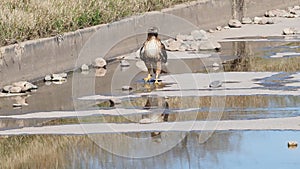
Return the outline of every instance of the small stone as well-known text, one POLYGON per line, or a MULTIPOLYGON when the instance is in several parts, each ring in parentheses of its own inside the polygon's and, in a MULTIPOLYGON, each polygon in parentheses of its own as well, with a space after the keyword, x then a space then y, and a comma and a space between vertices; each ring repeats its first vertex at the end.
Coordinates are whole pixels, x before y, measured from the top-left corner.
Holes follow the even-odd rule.
POLYGON ((52 74, 52 81, 64 81, 67 79, 62 75, 64 74, 52 74))
POLYGON ((239 20, 235 19, 231 19, 228 24, 229 27, 232 28, 241 28, 242 26, 241 22, 239 20))
POLYGON ((16 87, 21 87, 21 88, 25 86, 26 84, 27 83, 29 82, 25 81, 20 81, 18 82, 14 82, 12 85, 16 87))
POLYGON ((257 23, 263 25, 267 24, 268 20, 268 19, 264 17, 262 18, 261 19, 261 20, 257 23))
POLYGON ((253 21, 255 24, 259 24, 262 20, 262 17, 254 17, 253 21))
POLYGON ((296 5, 298 6, 294 6, 293 9, 296 10, 300 10, 300 6, 296 5))
POLYGON ((59 73, 58 75, 64 78, 67 78, 67 73, 59 73))
POLYGON ((167 48, 168 50, 173 51, 178 51, 180 46, 181 46, 182 43, 179 41, 175 41, 171 42, 167 48))
POLYGON ((214 33, 216 31, 212 29, 209 29, 208 32, 210 33, 214 33))
POLYGON ((12 86, 10 89, 9 93, 20 93, 22 90, 22 88, 18 86, 12 86))
POLYGON ((248 17, 244 17, 243 19, 242 17, 242 24, 252 24, 252 19, 248 17))
POLYGON ((212 66, 214 67, 218 67, 221 66, 217 63, 213 63, 212 66))
POLYGON ((283 35, 292 35, 297 33, 297 30, 294 28, 285 28, 283 31, 283 35))
POLYGON ((220 42, 219 44, 218 42, 209 40, 210 41, 202 41, 199 45, 199 50, 220 50, 221 48, 220 42))
POLYGON ((123 67, 129 67, 130 66, 129 62, 125 60, 121 60, 120 62, 120 66, 123 67))
POLYGON ((105 60, 102 58, 96 58, 95 61, 95 65, 93 65, 97 68, 102 68, 106 67, 107 63, 106 60, 105 60))
POLYGON ((207 32, 203 30, 195 30, 191 32, 191 36, 193 36, 193 39, 196 40, 207 40, 208 38, 207 32))
POLYGON ((212 88, 217 88, 221 87, 223 83, 222 82, 218 80, 219 81, 214 81, 209 84, 209 87, 212 88))
POLYGON ((131 90, 134 89, 130 86, 122 86, 122 90, 125 91, 131 90))
POLYGON ((274 24, 275 23, 273 19, 272 18, 268 18, 266 24, 274 24))
POLYGON ((152 122, 150 118, 144 118, 140 120, 139 123, 142 124, 148 124, 152 123, 152 122))
POLYGON ((222 27, 221 26, 217 26, 216 29, 217 31, 221 31, 222 29, 222 27))
POLYGON ((9 93, 11 88, 14 87, 12 85, 8 85, 3 87, 3 92, 9 93))
POLYGON ((81 71, 88 71, 89 70, 89 66, 87 64, 83 64, 81 67, 81 71))
POLYGON ((275 10, 270 10, 265 13, 265 16, 268 17, 284 17, 288 15, 290 13, 285 10, 277 9, 273 9, 275 10))
POLYGON ((142 71, 147 72, 148 70, 145 64, 142 60, 138 60, 136 63, 136 66, 142 71))
POLYGON ((179 41, 186 41, 187 40, 186 37, 188 36, 179 34, 176 36, 176 40, 179 41))
POLYGON ((46 75, 44 79, 46 81, 51 81, 52 79, 51 75, 46 75))
POLYGON ((24 92, 34 90, 38 88, 37 86, 32 84, 33 83, 27 82, 27 84, 26 82, 22 88, 22 92, 24 92))

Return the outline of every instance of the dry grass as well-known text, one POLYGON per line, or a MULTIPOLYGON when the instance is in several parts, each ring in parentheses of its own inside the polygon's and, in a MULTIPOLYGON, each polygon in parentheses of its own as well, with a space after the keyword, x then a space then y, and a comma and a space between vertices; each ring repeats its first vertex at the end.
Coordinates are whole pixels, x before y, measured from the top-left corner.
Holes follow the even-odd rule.
POLYGON ((175 4, 191 1, 193 0, 130 0, 126 1, 122 0, 69 0, 67 1, 57 0, 1 0, 0 11, 0 46, 15 43, 21 41, 56 35, 64 32, 77 30, 82 28, 110 22, 122 19, 122 18, 148 11, 159 10, 163 8, 169 7, 175 4))

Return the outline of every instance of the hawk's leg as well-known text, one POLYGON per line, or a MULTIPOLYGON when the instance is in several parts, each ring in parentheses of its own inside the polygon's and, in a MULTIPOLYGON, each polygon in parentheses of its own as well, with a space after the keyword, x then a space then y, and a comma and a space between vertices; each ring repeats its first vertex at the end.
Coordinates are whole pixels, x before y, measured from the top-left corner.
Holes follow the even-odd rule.
POLYGON ((145 61, 145 64, 148 70, 148 74, 146 78, 144 78, 145 83, 146 82, 149 82, 150 81, 152 76, 151 73, 152 67, 151 69, 151 64, 150 63, 146 63, 145 61))
POLYGON ((161 61, 157 61, 156 68, 156 73, 155 82, 153 83, 158 84, 159 84, 158 79, 159 76, 161 72, 161 61))

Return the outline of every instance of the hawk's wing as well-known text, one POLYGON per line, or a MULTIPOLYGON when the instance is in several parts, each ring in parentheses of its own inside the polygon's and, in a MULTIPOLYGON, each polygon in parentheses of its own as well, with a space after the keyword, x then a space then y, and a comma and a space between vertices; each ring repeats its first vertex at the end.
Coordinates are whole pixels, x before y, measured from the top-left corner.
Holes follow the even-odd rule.
POLYGON ((143 43, 142 47, 141 47, 139 52, 141 60, 145 61, 146 58, 145 53, 145 43, 143 43))
POLYGON ((167 54, 166 49, 164 44, 160 41, 161 45, 160 55, 161 59, 162 62, 165 63, 167 62, 167 54))

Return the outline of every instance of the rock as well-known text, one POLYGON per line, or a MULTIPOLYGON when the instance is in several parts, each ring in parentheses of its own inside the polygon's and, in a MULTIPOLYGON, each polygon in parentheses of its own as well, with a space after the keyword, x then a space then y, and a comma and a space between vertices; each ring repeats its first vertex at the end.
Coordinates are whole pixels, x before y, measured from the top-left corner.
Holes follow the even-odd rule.
POLYGON ((136 63, 136 66, 142 71, 147 72, 148 70, 145 64, 142 60, 138 60, 136 63))
POLYGON ((221 31, 222 29, 222 27, 221 26, 217 26, 216 29, 217 31, 221 31))
POLYGON ((122 90, 125 91, 131 90, 134 89, 130 86, 122 86, 122 90))
POLYGON ((66 80, 65 75, 66 74, 52 74, 52 81, 65 81, 66 80))
POLYGON ((187 38, 187 35, 183 35, 180 34, 176 35, 176 40, 179 41, 186 41, 187 40, 186 36, 187 38))
POLYGON ((224 29, 230 29, 230 27, 228 26, 224 26, 224 29))
POLYGON ((179 51, 183 51, 181 52, 186 51, 191 47, 187 44, 183 43, 179 48, 179 51))
POLYGON ((242 24, 252 24, 252 19, 248 17, 244 17, 243 19, 242 17, 242 24))
POLYGON ((19 87, 21 88, 21 92, 24 92, 29 91, 33 89, 37 89, 37 86, 32 84, 32 83, 25 81, 18 81, 20 82, 16 82, 12 84, 14 87, 19 87))
POLYGON ((290 13, 285 10, 275 9, 274 10, 270 10, 266 12, 265 11, 265 16, 268 17, 284 17, 288 15, 290 13))
POLYGON ((105 75, 107 71, 105 68, 97 68, 95 71, 95 76, 97 77, 101 77, 105 76, 105 75))
POLYGON ((192 35, 188 35, 186 38, 187 41, 194 41, 194 37, 192 35))
POLYGON ((22 90, 22 88, 18 86, 13 86, 9 89, 9 93, 20 93, 22 90))
POLYGON ((201 41, 201 43, 199 45, 199 50, 220 50, 221 48, 221 47, 220 43, 219 43, 215 41, 209 40, 207 41, 201 41))
POLYGON ((258 23, 259 24, 264 25, 268 23, 268 19, 264 17, 263 18, 262 17, 258 23))
POLYGON ((44 81, 51 81, 52 79, 51 75, 46 75, 44 79, 44 81))
POLYGON ((105 60, 102 58, 97 58, 95 59, 95 63, 94 67, 98 68, 102 68, 106 67, 107 64, 106 60, 105 60))
POLYGON ((294 6, 293 9, 296 10, 300 10, 300 6, 296 5, 298 6, 294 6))
POLYGON ((193 39, 196 40, 207 40, 208 38, 207 32, 203 30, 195 30, 191 32, 191 36, 193 36, 193 39))
MULTIPOLYGON (((175 40, 171 38, 162 42, 166 45, 164 46, 169 46, 169 44, 175 41, 175 40)), ((139 52, 138 50, 138 54, 139 56, 139 52)))
POLYGON ((295 141, 288 141, 288 145, 287 143, 289 149, 296 149, 298 145, 299 144, 295 141))
POLYGON ((81 71, 88 71, 89 70, 89 66, 87 64, 83 64, 81 67, 81 71))
POLYGON ((129 62, 125 60, 121 60, 120 62, 120 66, 123 67, 129 67, 130 66, 129 62))
POLYGON ((297 33, 297 30, 294 28, 285 28, 283 31, 283 35, 292 35, 297 33))
POLYGON ((235 19, 231 19, 228 24, 229 27, 232 28, 241 28, 242 26, 241 22, 239 20, 235 19))
POLYGON ((5 86, 3 88, 3 92, 8 93, 10 93, 10 89, 14 86, 10 85, 5 86))
POLYGON ((213 63, 212 66, 214 67, 218 67, 221 66, 217 63, 213 63))
POLYGON ((212 29, 209 29, 208 32, 210 33, 214 33, 216 31, 212 29))
POLYGON ((274 20, 272 18, 268 18, 266 24, 274 24, 274 20))
POLYGON ((298 17, 298 15, 292 14, 288 14, 284 16, 287 18, 294 18, 298 17))
POLYGON ((209 87, 212 88, 217 88, 221 87, 223 83, 222 82, 218 80, 219 81, 214 81, 209 84, 209 87))
POLYGON ((254 17, 253 22, 255 23, 253 24, 258 24, 262 21, 262 17, 254 17))
POLYGON ((166 47, 168 50, 173 51, 178 51, 180 46, 181 46, 182 43, 179 41, 174 41, 168 44, 170 45, 166 47))

